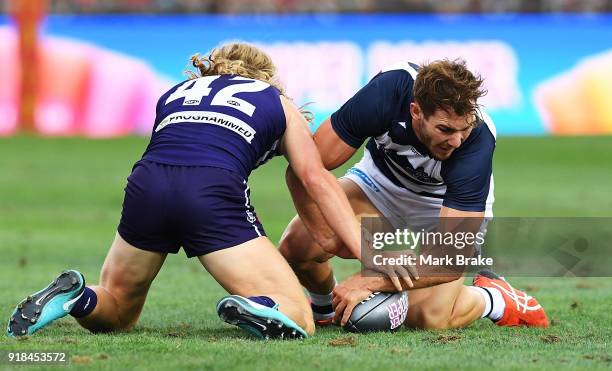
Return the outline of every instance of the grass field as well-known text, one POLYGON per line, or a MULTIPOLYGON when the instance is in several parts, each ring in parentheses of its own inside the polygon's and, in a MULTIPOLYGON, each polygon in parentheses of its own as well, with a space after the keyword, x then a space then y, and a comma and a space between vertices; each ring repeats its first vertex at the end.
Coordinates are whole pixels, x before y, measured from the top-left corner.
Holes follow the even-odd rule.
MULTIPOLYGON (((69 351, 72 366, 100 369, 206 369, 229 370, 308 369, 335 370, 345 369, 430 370, 453 369, 611 369, 612 278, 518 278, 511 281, 519 288, 528 286, 546 308, 553 325, 548 329, 517 329, 499 328, 484 319, 465 329, 449 331, 403 331, 393 334, 349 335, 338 328, 321 329, 315 337, 295 342, 266 342, 249 339, 242 332, 219 321, 214 311, 214 304, 225 293, 195 260, 187 260, 182 253, 169 258, 151 289, 141 320, 133 332, 109 335, 91 335, 68 317, 32 337, 20 341, 0 336, 0 350, 69 351)), ((0 321, 6 321, 16 303, 26 295, 44 286, 62 269, 72 267, 81 270, 91 282, 95 282, 118 221, 124 184, 133 162, 139 158, 146 144, 143 138, 108 140, 61 139, 45 140, 29 136, 0 140, 0 321)), ((496 216, 612 216, 612 137, 586 138, 543 138, 499 138, 495 158, 496 216)), ((254 205, 270 237, 276 242, 294 211, 283 182, 284 160, 278 159, 256 172, 251 181, 254 205)), ((341 279, 358 267, 354 262, 336 260, 337 274, 341 279)), ((4 360, 0 360, 0 369, 12 368, 4 360)))

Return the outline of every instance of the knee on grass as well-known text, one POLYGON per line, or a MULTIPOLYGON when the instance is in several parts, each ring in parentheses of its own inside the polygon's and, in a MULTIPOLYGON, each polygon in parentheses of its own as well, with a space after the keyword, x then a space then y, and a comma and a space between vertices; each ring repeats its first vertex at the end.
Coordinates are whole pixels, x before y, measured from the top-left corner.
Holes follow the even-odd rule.
POLYGON ((297 324, 310 336, 314 335, 315 331, 315 325, 312 316, 312 314, 307 315, 305 314, 302 319, 301 323, 297 324))
POLYGON ((310 335, 313 335, 315 331, 315 327, 312 312, 308 302, 305 300, 300 300, 296 298, 290 298, 281 296, 273 295, 279 305, 279 310, 310 335))
POLYGON ((287 316, 290 318, 307 333, 309 336, 315 334, 315 326, 313 318, 312 312, 309 305, 298 305, 297 303, 291 308, 286 308, 289 309, 286 313, 291 313, 287 316))
POLYGON ((129 331, 134 327, 139 318, 144 300, 134 300, 129 293, 116 287, 112 288, 105 288, 101 286, 91 286, 90 288, 96 293, 97 299, 97 305, 91 314, 77 319, 79 324, 93 333, 103 333, 119 331, 129 331))

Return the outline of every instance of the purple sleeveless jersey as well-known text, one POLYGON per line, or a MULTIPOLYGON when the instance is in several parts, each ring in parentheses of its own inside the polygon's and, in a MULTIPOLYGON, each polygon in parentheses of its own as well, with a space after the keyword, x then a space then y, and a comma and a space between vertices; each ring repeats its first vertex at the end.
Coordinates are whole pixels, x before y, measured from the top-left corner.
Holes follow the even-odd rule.
POLYGON ((285 130, 286 122, 278 90, 264 82, 233 75, 217 75, 188 80, 173 87, 159 99, 156 111, 156 119, 150 143, 142 159, 166 164, 210 166, 235 171, 246 179, 253 169, 278 154, 278 143, 285 130))
POLYGON ((157 103, 157 115, 150 142, 141 160, 136 163, 128 180, 118 232, 128 243, 143 250, 165 253, 176 253, 182 246, 189 258, 232 247, 266 234, 251 205, 247 179, 252 170, 278 153, 279 142, 287 125, 278 90, 266 83, 233 75, 203 77, 178 84, 163 95, 157 103))

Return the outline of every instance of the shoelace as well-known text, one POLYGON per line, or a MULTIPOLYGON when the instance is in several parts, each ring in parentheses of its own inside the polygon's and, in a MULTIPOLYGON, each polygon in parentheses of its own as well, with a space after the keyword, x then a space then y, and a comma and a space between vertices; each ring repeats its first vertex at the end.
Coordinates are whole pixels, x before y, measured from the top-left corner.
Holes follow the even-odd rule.
POLYGON ((526 314, 527 310, 534 311, 540 309, 541 305, 538 304, 534 306, 529 306, 527 302, 533 298, 525 293, 524 292, 524 296, 517 294, 515 289, 508 283, 504 280, 505 284, 511 289, 508 290, 502 286, 494 282, 490 283, 494 285, 499 289, 506 293, 516 304, 516 309, 526 314), (521 298, 525 302, 523 303, 520 302, 521 298))

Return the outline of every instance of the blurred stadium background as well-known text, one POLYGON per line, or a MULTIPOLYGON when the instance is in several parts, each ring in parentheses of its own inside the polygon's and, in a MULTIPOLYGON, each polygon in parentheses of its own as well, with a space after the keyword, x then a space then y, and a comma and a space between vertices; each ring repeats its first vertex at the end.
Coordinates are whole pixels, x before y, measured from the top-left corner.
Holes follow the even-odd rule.
POLYGON ((81 135, 95 137, 112 137, 134 133, 147 134, 151 128, 156 98, 171 85, 183 79, 189 56, 196 52, 205 53, 223 41, 240 39, 258 44, 271 54, 290 95, 298 103, 312 102, 319 122, 336 109, 382 68, 402 60, 421 62, 442 58, 465 58, 471 69, 485 76, 489 93, 482 101, 496 123, 499 135, 588 134, 612 134, 612 23, 612 2, 608 0, 466 0, 444 1, 420 0, 340 0, 326 1, 304 0, 115 0, 111 1, 93 0, 4 0, 0 28, 0 135, 10 135, 27 128, 46 135, 81 135))
MULTIPOLYGON (((404 59, 419 62, 441 58, 465 57, 471 69, 485 76, 489 95, 482 101, 498 127, 498 141, 494 162, 497 216, 612 216, 612 19, 611 0, 332 0, 326 1, 304 0, 3 0, 0 4, 0 268, 0 323, 24 295, 38 289, 66 266, 77 268, 94 284, 118 221, 125 179, 146 146, 157 97, 171 85, 184 79, 189 57, 196 52, 204 53, 224 41, 238 39, 259 44, 274 57, 289 94, 299 105, 310 101, 318 124, 358 90, 379 69, 404 59)), ((400 337, 388 333, 348 338, 339 328, 321 329, 316 337, 301 343, 258 343, 245 339, 241 332, 217 321, 213 305, 224 292, 193 259, 187 262, 182 254, 169 257, 153 287, 138 327, 130 334, 90 336, 68 318, 25 341, 0 340, 0 350, 69 350, 72 364, 102 369, 287 369, 401 369, 411 365, 424 369, 610 369, 612 321, 609 313, 611 278, 516 278, 512 283, 535 294, 545 306, 554 323, 550 329, 499 329, 483 320, 466 329, 441 332, 404 331, 400 337)), ((283 180, 284 160, 278 158, 255 172, 250 181, 254 204, 270 238, 276 242, 295 213, 283 180)), ((342 279, 359 267, 356 263, 335 259, 336 274, 342 279)))
POLYGON ((119 13, 132 12, 154 13, 173 12, 236 13, 247 13, 270 12, 278 13, 289 12, 363 12, 367 13, 384 12, 413 12, 444 13, 453 12, 462 13, 485 12, 507 13, 512 12, 603 12, 611 10, 609 1, 603 0, 457 0, 446 1, 426 0, 331 0, 327 1, 311 0, 51 0, 49 4, 51 11, 62 13, 97 13, 115 12, 119 13))

